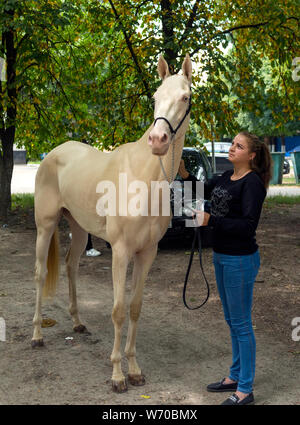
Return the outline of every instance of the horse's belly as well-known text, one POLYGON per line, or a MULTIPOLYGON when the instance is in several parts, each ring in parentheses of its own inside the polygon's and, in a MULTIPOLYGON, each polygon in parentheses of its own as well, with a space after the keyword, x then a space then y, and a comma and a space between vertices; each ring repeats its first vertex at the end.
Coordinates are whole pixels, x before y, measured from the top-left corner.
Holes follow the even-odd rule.
POLYGON ((107 236, 110 243, 114 244, 121 241, 123 243, 135 252, 143 250, 157 244, 167 230, 170 219, 170 217, 140 217, 142 216, 134 217, 107 217, 107 236))

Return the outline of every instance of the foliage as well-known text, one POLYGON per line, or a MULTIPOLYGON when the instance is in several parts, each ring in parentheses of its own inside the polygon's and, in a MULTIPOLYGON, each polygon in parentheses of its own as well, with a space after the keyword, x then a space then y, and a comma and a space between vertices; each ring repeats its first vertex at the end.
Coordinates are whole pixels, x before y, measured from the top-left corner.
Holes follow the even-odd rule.
MULTIPOLYGON (((286 78, 284 82, 284 89, 280 85, 280 73, 275 79, 270 60, 260 54, 260 61, 254 64, 250 77, 243 75, 235 62, 235 52, 230 49, 225 58, 227 63, 225 66, 226 72, 219 76, 229 88, 229 94, 224 96, 224 100, 235 113, 236 131, 246 129, 260 136, 269 136, 294 135, 296 131, 300 131, 300 121, 299 98, 296 98, 295 94, 300 93, 300 84, 298 85, 290 78, 286 78), (286 92, 294 94, 289 97, 286 92)), ((251 48, 247 53, 251 56, 251 48)), ((291 70, 286 70, 287 75, 291 70)))
POLYGON ((105 149, 138 138, 152 121, 151 97, 157 85, 156 66, 158 55, 163 53, 174 72, 178 71, 184 55, 189 52, 196 66, 193 82, 193 119, 203 137, 211 138, 213 132, 218 134, 231 133, 238 128, 237 111, 244 110, 252 114, 271 114, 275 127, 280 128, 288 121, 292 121, 299 106, 299 84, 291 84, 291 62, 299 50, 299 9, 296 1, 228 1, 189 2, 182 0, 156 0, 152 2, 144 2, 140 0, 110 0, 106 1, 86 0, 18 1, 10 0, 4 2, 4 8, 13 5, 15 9, 14 24, 18 54, 16 84, 19 92, 18 103, 17 138, 19 143, 25 143, 29 151, 47 151, 71 137, 77 140, 83 138, 99 143, 105 149), (261 88, 269 84, 272 100, 262 97, 261 88), (258 71, 262 70, 269 81, 262 81, 258 71), (227 98, 234 89, 235 95, 231 105, 227 98), (222 76, 232 83, 233 87, 228 86, 222 76), (230 46, 230 54, 223 53, 230 46), (235 82, 232 75, 237 75, 235 82))
POLYGON ((12 194, 12 198, 11 207, 12 210, 20 209, 26 211, 33 208, 34 206, 34 198, 33 194, 27 193, 24 193, 20 194, 12 194))
MULTIPOLYGON (((241 126, 239 111, 257 115, 263 121, 259 126, 261 132, 270 131, 263 115, 271 113, 272 127, 281 132, 289 130, 286 123, 299 119, 299 84, 292 81, 292 60, 299 55, 299 0, 224 0, 194 1, 180 0, 62 0, 2 0, 0 4, 0 56, 7 61, 7 81, 0 81, 0 196, 5 185, 4 203, 8 202, 10 194, 7 188, 12 174, 12 143, 26 146, 29 156, 34 157, 71 138, 76 140, 87 139, 101 149, 109 149, 140 137, 153 120, 152 96, 159 83, 156 70, 158 56, 163 53, 173 72, 178 72, 184 56, 188 51, 194 63, 193 86, 192 131, 188 138, 188 144, 196 144, 200 137, 209 139, 234 132, 241 126)), ((245 114, 243 119, 250 120, 245 114)))

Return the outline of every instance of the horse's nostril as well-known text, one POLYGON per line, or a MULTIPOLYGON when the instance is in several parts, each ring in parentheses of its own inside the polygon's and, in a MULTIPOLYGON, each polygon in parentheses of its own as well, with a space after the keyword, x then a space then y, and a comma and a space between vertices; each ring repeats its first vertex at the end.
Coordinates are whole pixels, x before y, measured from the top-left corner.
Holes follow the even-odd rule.
POLYGON ((152 145, 152 139, 151 135, 149 135, 148 140, 148 144, 151 145, 152 145))
POLYGON ((161 138, 162 142, 166 142, 168 138, 168 135, 165 133, 164 132, 162 139, 161 138))

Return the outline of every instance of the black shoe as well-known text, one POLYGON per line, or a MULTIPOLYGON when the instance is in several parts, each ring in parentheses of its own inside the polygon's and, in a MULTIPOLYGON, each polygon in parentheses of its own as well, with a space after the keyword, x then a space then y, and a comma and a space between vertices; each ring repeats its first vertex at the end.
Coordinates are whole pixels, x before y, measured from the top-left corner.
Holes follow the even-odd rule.
POLYGON ((235 383, 226 384, 222 383, 224 382, 226 378, 223 378, 223 380, 219 382, 210 384, 207 387, 207 391, 212 392, 221 392, 232 391, 237 389, 237 382, 235 383))
POLYGON ((240 400, 238 396, 235 394, 233 394, 222 403, 222 405, 249 405, 254 404, 254 397, 252 392, 242 400, 240 400))

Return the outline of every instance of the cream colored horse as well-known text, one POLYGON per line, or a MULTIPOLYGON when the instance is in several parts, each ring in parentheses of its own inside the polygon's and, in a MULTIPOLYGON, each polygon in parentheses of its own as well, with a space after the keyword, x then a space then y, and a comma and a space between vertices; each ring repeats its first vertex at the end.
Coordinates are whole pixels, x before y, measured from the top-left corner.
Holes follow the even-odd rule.
MULTIPOLYGON (((120 347, 122 326, 125 319, 125 285, 127 268, 130 261, 134 261, 129 327, 125 351, 128 362, 128 379, 132 385, 143 385, 146 381, 136 360, 136 342, 137 324, 141 309, 144 283, 150 268, 157 254, 157 244, 167 230, 171 216, 151 216, 150 204, 148 206, 149 216, 134 216, 130 215, 100 216, 95 209, 100 195, 96 192, 97 184, 105 179, 115 184, 117 199, 125 194, 119 192, 119 174, 126 173, 128 184, 136 180, 144 182, 150 190, 151 181, 162 181, 173 172, 178 170, 186 131, 189 123, 189 112, 173 140, 170 127, 165 117, 174 129, 184 117, 189 105, 192 68, 190 58, 187 54, 182 66, 183 75, 170 75, 167 62, 161 56, 158 63, 158 72, 163 81, 155 94, 155 118, 164 117, 154 122, 138 142, 125 144, 109 153, 104 153, 87 145, 73 141, 66 142, 50 152, 42 162, 36 175, 35 194, 35 218, 37 229, 36 254, 36 308, 33 321, 34 327, 32 347, 43 346, 41 327, 42 318, 41 313, 42 295, 54 295, 58 273, 58 223, 62 215, 68 219, 72 233, 71 245, 66 257, 70 302, 69 309, 73 322, 73 331, 82 332, 86 330, 79 317, 76 296, 76 279, 80 257, 86 246, 88 232, 109 242, 112 248, 112 273, 114 293, 114 301, 112 315, 115 333, 114 343, 111 359, 113 365, 112 384, 114 391, 122 392, 127 390, 127 384, 121 368, 121 354, 120 347), (169 150, 171 142, 175 143, 174 162, 172 167, 172 146, 169 150), (165 170, 165 175, 160 165, 160 157, 165 170)), ((128 194, 128 204, 132 195, 128 194)))

